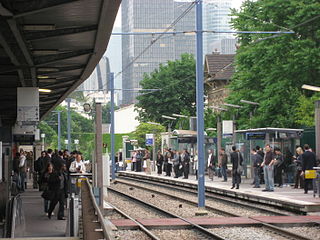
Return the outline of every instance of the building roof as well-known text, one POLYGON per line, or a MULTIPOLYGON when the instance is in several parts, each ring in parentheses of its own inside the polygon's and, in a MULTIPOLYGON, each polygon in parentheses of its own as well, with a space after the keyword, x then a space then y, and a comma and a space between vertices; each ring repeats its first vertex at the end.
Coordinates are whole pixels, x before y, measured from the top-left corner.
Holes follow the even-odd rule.
POLYGON ((274 128, 268 127, 266 128, 260 128, 252 129, 240 130, 236 130, 236 133, 240 133, 255 132, 284 132, 291 133, 298 132, 302 132, 305 130, 303 129, 298 129, 282 128, 274 128))
POLYGON ((205 66, 206 70, 205 71, 208 76, 209 74, 209 81, 216 80, 230 80, 234 72, 234 67, 233 65, 235 54, 226 54, 215 53, 211 54, 207 54, 205 57, 205 66))
POLYGON ((51 89, 52 93, 40 94, 40 117, 43 117, 59 104, 84 81, 88 78, 104 53, 106 49, 121 0, 108 1, 102 0, 31 0, 27 1, 15 0, 0 0, 0 88, 1 92, 0 99, 0 114, 3 125, 11 125, 15 122, 17 109, 17 87, 35 87, 51 89))

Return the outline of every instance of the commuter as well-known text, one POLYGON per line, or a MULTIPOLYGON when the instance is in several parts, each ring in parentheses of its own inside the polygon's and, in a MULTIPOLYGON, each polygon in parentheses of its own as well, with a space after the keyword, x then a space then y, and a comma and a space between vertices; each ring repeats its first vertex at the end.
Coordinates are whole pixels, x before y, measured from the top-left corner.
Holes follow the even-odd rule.
POLYGON ((42 150, 41 155, 34 163, 34 167, 37 183, 39 184, 39 188, 40 190, 42 170, 44 168, 42 164, 43 164, 43 159, 45 158, 46 154, 46 153, 47 152, 43 151, 42 150))
POLYGON ((143 156, 144 156, 142 151, 140 150, 139 149, 136 155, 136 172, 141 172, 142 170, 142 166, 143 156))
POLYGON ((14 190, 17 194, 21 189, 21 182, 19 168, 20 158, 20 154, 18 151, 13 159, 13 168, 14 174, 13 179, 14 183, 15 181, 16 187, 14 190))
POLYGON ((148 150, 146 148, 145 153, 143 158, 144 164, 144 170, 146 173, 147 174, 151 174, 151 167, 150 154, 148 150))
MULTIPOLYGON (((263 167, 261 167, 259 168, 260 174, 259 172, 260 178, 260 184, 264 184, 265 183, 264 180, 264 176, 263 167)), ((264 155, 265 155, 263 150, 258 144, 256 147, 257 154, 259 154, 262 158, 263 159, 264 159, 264 155)), ((255 184, 254 182, 253 185, 255 184)))
POLYGON ((260 171, 263 160, 262 156, 259 154, 255 148, 254 147, 251 151, 251 153, 254 171, 254 187, 252 188, 260 188, 260 175, 261 171, 260 171))
MULTIPOLYGON (((41 174, 41 178, 40 191, 42 191, 44 192, 44 195, 49 193, 45 193, 49 191, 48 184, 50 174, 54 173, 53 172, 54 167, 53 167, 52 163, 49 162, 47 165, 46 170, 41 174)), ((44 211, 47 216, 48 216, 48 210, 50 202, 49 197, 50 198, 48 195, 49 198, 44 198, 44 211)))
POLYGON ((312 168, 317 166, 316 157, 315 153, 312 152, 308 144, 305 144, 304 147, 305 152, 302 155, 302 170, 301 175, 303 175, 305 176, 304 183, 304 193, 307 194, 308 192, 309 186, 312 185, 312 179, 310 179, 306 178, 305 174, 306 170, 312 170, 314 169, 312 168))
POLYGON ((222 173, 223 181, 221 182, 227 182, 227 169, 228 157, 226 153, 225 154, 225 149, 223 148, 221 148, 220 151, 221 165, 219 166, 221 170, 221 175, 222 173))
POLYGON ((20 184, 20 191, 24 192, 26 188, 26 180, 27 175, 26 158, 25 153, 23 149, 20 149, 19 167, 20 184))
POLYGON ((53 165, 55 170, 58 171, 60 168, 61 170, 62 165, 65 164, 66 164, 66 162, 63 158, 63 152, 61 151, 60 150, 56 156, 56 154, 52 156, 52 161, 51 161, 53 165))
POLYGON ((193 157, 193 168, 195 172, 196 178, 197 181, 198 179, 198 156, 196 150, 193 157))
POLYGON ((241 181, 241 177, 242 171, 240 171, 241 165, 242 167, 243 159, 241 154, 238 150, 237 152, 236 146, 232 146, 232 151, 233 151, 230 155, 232 166, 232 185, 231 189, 235 188, 236 186, 236 189, 239 189, 239 186, 241 181))
POLYGON ((279 148, 275 148, 274 150, 275 156, 274 167, 275 165, 275 182, 278 183, 278 187, 281 188, 283 185, 283 178, 282 180, 283 175, 284 163, 284 158, 282 154, 280 149, 279 148))
POLYGON ((284 171, 287 181, 287 182, 289 185, 293 184, 294 180, 293 181, 294 177, 295 165, 293 162, 293 155, 289 149, 288 147, 285 148, 284 161, 284 171))
POLYGON ((174 178, 176 178, 180 177, 180 172, 181 158, 179 152, 175 150, 173 150, 173 158, 172 158, 174 173, 175 174, 174 178))
POLYGON ((160 175, 162 174, 162 170, 164 159, 164 158, 160 150, 158 150, 157 155, 156 166, 157 164, 157 174, 160 175))
MULTIPOLYGON (((75 160, 75 161, 72 162, 70 166, 69 171, 73 173, 84 173, 86 172, 86 168, 82 158, 82 155, 79 151, 75 160)), ((58 170, 61 171, 61 169, 58 170)))
POLYGON ((265 151, 264 160, 262 164, 260 165, 263 167, 264 173, 264 178, 266 186, 264 187, 266 188, 261 191, 272 192, 274 191, 274 165, 275 159, 274 153, 273 153, 269 144, 268 143, 265 147, 265 151))
POLYGON ((46 166, 47 166, 50 161, 51 163, 52 157, 52 153, 53 153, 52 149, 48 149, 46 153, 46 155, 43 159, 42 167, 43 166, 42 172, 46 171, 46 166))
POLYGON ((185 148, 182 153, 181 156, 181 163, 183 171, 183 175, 184 175, 183 179, 188 179, 190 168, 190 154, 186 148, 185 148))
POLYGON ((132 165, 131 169, 132 171, 136 171, 136 159, 137 151, 133 151, 132 154, 131 161, 132 159, 132 165))
POLYGON ((167 173, 168 161, 168 150, 166 147, 164 150, 164 156, 163 154, 164 158, 163 170, 166 174, 167 173))
POLYGON ((70 158, 70 155, 68 150, 66 148, 63 152, 63 158, 66 163, 67 163, 70 158))
POLYGON ((213 182, 214 173, 216 165, 215 162, 213 152, 210 148, 208 151, 208 153, 209 153, 207 162, 207 166, 209 179, 211 179, 213 182))
POLYGON ((165 161, 166 165, 165 170, 166 168, 166 175, 164 176, 171 176, 172 168, 172 162, 173 152, 172 154, 171 149, 168 149, 165 155, 165 161))
MULTIPOLYGON (((48 184, 48 188, 52 193, 52 197, 50 201, 50 205, 48 211, 48 218, 51 219, 52 213, 57 203, 59 202, 59 204, 58 217, 57 215, 58 220, 65 220, 64 215, 64 205, 65 199, 67 196, 67 184, 68 180, 65 173, 64 174, 65 165, 63 165, 61 169, 59 171, 55 171, 49 175, 48 184)), ((79 159, 79 154, 78 157, 79 159)))
POLYGON ((304 188, 304 179, 302 175, 301 176, 302 170, 302 155, 304 152, 302 148, 301 147, 297 147, 296 152, 296 156, 294 158, 294 163, 296 164, 295 179, 295 183, 294 188, 296 188, 300 187, 300 189, 304 188))

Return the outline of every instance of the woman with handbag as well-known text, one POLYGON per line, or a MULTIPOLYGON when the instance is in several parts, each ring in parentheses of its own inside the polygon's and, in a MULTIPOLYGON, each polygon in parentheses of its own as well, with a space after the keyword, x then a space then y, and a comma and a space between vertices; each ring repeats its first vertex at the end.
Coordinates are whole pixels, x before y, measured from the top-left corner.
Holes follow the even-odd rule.
POLYGON ((48 186, 48 181, 51 173, 52 175, 53 171, 53 166, 49 161, 46 168, 44 173, 43 171, 41 178, 40 191, 43 191, 42 196, 44 199, 44 211, 47 216, 48 216, 48 210, 50 202, 50 194, 48 186))
POLYGON ((236 189, 239 189, 239 186, 241 181, 241 177, 243 169, 242 165, 243 161, 243 159, 241 154, 238 150, 237 152, 236 146, 232 146, 232 148, 233 152, 230 154, 232 166, 232 185, 231 189, 234 189, 236 185, 236 189))

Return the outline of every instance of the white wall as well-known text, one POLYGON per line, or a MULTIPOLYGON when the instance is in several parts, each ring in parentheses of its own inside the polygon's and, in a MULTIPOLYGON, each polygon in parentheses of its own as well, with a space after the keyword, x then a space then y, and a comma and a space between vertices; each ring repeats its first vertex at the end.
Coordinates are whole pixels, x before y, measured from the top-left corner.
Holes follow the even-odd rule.
POLYGON ((115 111, 115 133, 129 133, 135 130, 138 125, 139 125, 139 121, 135 119, 138 115, 138 113, 134 111, 134 105, 130 105, 130 106, 125 107, 115 111))

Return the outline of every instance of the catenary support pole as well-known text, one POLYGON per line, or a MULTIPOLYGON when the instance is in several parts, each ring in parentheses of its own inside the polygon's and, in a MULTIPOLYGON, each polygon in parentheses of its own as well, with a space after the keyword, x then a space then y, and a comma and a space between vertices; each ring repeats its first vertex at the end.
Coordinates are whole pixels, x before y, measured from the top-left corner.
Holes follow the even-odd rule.
POLYGON ((60 152, 61 148, 61 112, 59 111, 57 111, 58 117, 58 149, 60 152))
POLYGON ((219 153, 220 148, 221 150, 222 142, 222 129, 221 116, 219 115, 217 115, 217 152, 218 154, 217 155, 219 164, 221 161, 221 157, 219 153))
POLYGON ((96 127, 95 146, 96 152, 95 150, 96 155, 95 157, 97 169, 96 174, 97 172, 97 186, 99 189, 99 203, 100 207, 103 207, 103 195, 104 197, 103 190, 103 175, 102 170, 103 172, 102 161, 102 108, 101 103, 96 103, 96 116, 95 127, 96 127))
POLYGON ((115 130, 114 111, 114 72, 110 73, 110 83, 111 101, 111 159, 112 167, 111 172, 112 176, 112 180, 115 180, 115 130))
POLYGON ((197 138, 198 160, 198 169, 199 173, 198 180, 198 208, 205 208, 205 177, 204 140, 204 97, 203 64, 203 35, 202 12, 202 0, 198 0, 196 3, 196 96, 197 118, 197 138))
POLYGON ((317 159, 320 159, 320 100, 317 100, 315 103, 315 126, 316 142, 316 153, 317 159))
POLYGON ((66 100, 67 104, 67 130, 68 146, 68 150, 71 151, 71 115, 70 108, 71 98, 67 98, 66 100))

